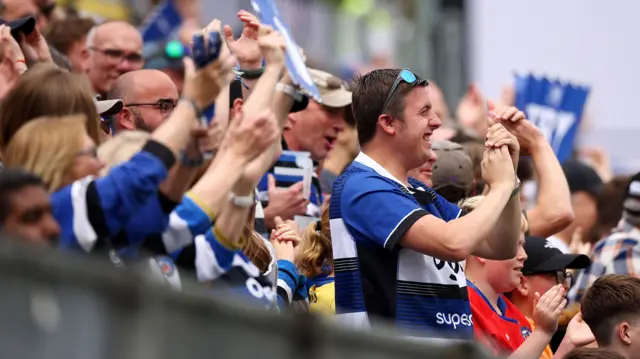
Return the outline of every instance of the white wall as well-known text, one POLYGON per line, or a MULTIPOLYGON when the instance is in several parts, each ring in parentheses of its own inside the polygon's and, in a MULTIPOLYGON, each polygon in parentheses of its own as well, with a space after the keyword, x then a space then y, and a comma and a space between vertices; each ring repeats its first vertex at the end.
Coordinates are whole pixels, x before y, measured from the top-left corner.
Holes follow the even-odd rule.
POLYGON ((587 111, 588 123, 581 139, 582 143, 602 145, 612 154, 617 169, 622 172, 640 170, 640 101, 640 45, 637 37, 640 32, 640 22, 636 19, 640 11, 640 2, 633 1, 579 0, 467 0, 468 12, 468 31, 470 63, 470 76, 488 96, 496 98, 504 84, 511 82, 513 70, 532 71, 588 84, 592 87, 587 111))

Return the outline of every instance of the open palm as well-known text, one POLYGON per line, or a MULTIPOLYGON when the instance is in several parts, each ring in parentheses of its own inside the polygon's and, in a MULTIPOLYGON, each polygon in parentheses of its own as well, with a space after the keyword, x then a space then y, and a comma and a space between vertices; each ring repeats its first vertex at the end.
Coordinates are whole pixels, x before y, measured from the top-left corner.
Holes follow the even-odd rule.
POLYGON ((244 27, 241 36, 237 39, 234 38, 232 30, 228 25, 224 27, 224 32, 227 45, 232 54, 236 57, 242 69, 243 68, 256 68, 261 67, 262 55, 258 41, 258 32, 260 24, 257 18, 252 14, 243 10, 238 13, 238 17, 243 23, 244 27))

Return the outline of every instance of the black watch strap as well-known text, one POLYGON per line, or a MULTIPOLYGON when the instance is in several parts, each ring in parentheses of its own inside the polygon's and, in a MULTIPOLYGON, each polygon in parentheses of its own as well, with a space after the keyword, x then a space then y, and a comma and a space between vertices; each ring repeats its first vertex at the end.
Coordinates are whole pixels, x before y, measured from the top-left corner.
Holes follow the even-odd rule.
POLYGON ((234 68, 234 73, 244 79, 250 80, 259 79, 260 77, 264 72, 264 68, 254 69, 242 69, 236 68, 235 70, 234 68))

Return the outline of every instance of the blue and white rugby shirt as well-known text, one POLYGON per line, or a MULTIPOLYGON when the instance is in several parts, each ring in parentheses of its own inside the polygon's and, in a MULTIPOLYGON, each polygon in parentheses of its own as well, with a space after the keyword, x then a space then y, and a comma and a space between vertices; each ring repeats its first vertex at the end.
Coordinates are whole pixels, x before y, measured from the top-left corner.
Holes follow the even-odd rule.
POLYGON ((473 340, 473 329, 465 275, 460 263, 444 261, 403 247, 398 243, 408 229, 423 216, 433 215, 448 222, 461 216, 461 210, 418 181, 410 179, 411 188, 406 187, 375 161, 362 152, 355 160, 334 183, 333 194, 330 204, 330 218, 335 274, 336 313, 342 322, 358 328, 369 328, 375 320, 381 318, 390 321, 413 336, 446 339, 473 340))

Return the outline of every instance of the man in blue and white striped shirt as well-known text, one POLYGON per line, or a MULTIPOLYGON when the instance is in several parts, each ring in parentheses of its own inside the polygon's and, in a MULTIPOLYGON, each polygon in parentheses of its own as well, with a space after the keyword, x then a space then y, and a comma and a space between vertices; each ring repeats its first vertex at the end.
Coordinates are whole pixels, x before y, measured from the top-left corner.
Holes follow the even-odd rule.
MULTIPOLYGON (((432 154, 430 136, 442 123, 432 110, 426 82, 407 70, 384 69, 372 71, 358 79, 353 95, 353 108, 362 152, 334 183, 330 206, 330 221, 335 271, 336 313, 341 321, 354 327, 367 328, 378 319, 386 319, 416 337, 471 340, 473 336, 473 327, 465 277, 461 263, 470 254, 493 259, 509 259, 515 257, 520 233, 520 207, 513 161, 506 146, 513 150, 512 155, 518 156, 517 140, 500 125, 491 128, 483 166, 484 176, 491 189, 480 207, 467 215, 422 183, 408 177, 407 172, 424 164, 432 154), (496 230, 499 235, 488 235, 496 230)), ((522 116, 517 110, 509 108, 508 117, 522 116)))

